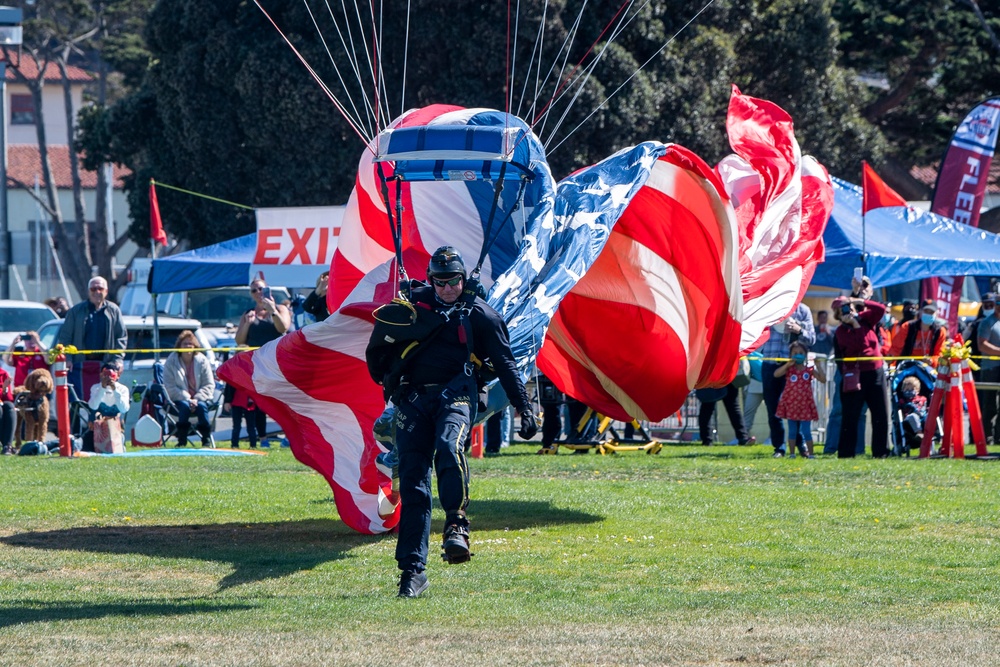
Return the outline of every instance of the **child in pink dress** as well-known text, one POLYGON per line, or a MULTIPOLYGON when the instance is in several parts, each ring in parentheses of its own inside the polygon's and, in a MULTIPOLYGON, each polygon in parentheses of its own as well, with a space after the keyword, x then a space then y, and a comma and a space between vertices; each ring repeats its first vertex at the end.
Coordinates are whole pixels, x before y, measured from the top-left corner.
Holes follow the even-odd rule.
MULTIPOLYGON (((811 421, 818 420, 818 412, 813 393, 812 383, 814 376, 819 382, 826 383, 825 371, 819 366, 809 365, 808 356, 808 349, 803 343, 793 342, 789 349, 791 359, 774 371, 775 377, 788 376, 775 415, 788 421, 787 440, 790 444, 795 442, 800 434, 803 442, 799 449, 803 456, 810 459, 814 458, 811 428, 811 421)), ((791 448, 790 458, 795 458, 795 448, 791 448)))

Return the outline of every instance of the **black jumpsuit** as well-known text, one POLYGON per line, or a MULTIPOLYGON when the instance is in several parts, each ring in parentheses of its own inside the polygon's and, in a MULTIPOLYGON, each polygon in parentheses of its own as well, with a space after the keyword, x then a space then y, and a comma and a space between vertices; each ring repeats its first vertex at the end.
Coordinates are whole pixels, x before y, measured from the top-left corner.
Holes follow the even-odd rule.
MULTIPOLYGON (((428 340, 406 369, 404 381, 395 395, 397 409, 395 426, 401 508, 396 556, 399 569, 420 572, 426 567, 432 508, 431 470, 432 462, 437 475, 439 500, 450 521, 465 521, 464 512, 468 504, 468 469, 465 451, 470 429, 475 420, 478 403, 477 373, 468 371, 469 347, 466 339, 471 328, 473 354, 480 360, 489 359, 511 404, 522 414, 531 407, 510 348, 506 326, 498 313, 478 297, 470 313, 454 313, 441 331, 428 340), (463 318, 469 318, 470 326, 463 325, 463 318)), ((431 287, 419 287, 412 292, 412 300, 441 312, 452 306, 438 302, 431 287)))

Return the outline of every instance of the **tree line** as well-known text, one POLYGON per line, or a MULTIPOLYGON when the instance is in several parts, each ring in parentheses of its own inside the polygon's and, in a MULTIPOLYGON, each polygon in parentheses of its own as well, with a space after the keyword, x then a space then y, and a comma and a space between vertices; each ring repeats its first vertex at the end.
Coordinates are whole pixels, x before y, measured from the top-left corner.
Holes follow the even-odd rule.
MULTIPOLYGON (((67 60, 86 58, 105 88, 78 116, 76 141, 87 168, 113 161, 133 171, 126 186, 133 223, 129 234, 142 247, 148 246, 148 178, 252 207, 332 205, 347 201, 364 144, 267 19, 271 17, 340 100, 373 105, 376 78, 381 79, 380 116, 435 103, 508 110, 533 123, 549 148, 549 162, 557 179, 639 141, 651 139, 682 144, 713 163, 729 152, 724 122, 731 86, 778 103, 790 113, 803 151, 816 156, 833 174, 857 183, 862 159, 876 164, 893 187, 909 198, 928 198, 927 187, 909 176, 910 167, 937 162, 959 120, 980 100, 1000 92, 1000 0, 961 0, 922 4, 904 0, 656 0, 628 4, 617 0, 520 0, 518 16, 508 16, 508 3, 430 0, 390 3, 260 0, 266 14, 246 0, 63 0, 26 4, 25 49, 46 50, 67 60), (377 75, 365 64, 378 42, 377 75)), ((194 247, 252 232, 253 215, 244 210, 164 189, 159 200, 168 233, 194 247)), ((75 224, 69 215, 59 224, 75 224)))

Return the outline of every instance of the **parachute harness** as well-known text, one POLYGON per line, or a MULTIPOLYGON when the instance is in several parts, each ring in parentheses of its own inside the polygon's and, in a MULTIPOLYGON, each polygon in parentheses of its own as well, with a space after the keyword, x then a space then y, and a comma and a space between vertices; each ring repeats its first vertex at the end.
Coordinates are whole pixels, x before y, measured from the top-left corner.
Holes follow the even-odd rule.
POLYGON ((409 283, 402 257, 402 199, 401 195, 402 185, 402 177, 394 174, 393 178, 396 182, 396 188, 395 221, 393 217, 393 209, 390 199, 387 181, 381 162, 376 162, 381 192, 385 206, 391 234, 393 240, 395 257, 400 287, 400 298, 408 301, 409 283))

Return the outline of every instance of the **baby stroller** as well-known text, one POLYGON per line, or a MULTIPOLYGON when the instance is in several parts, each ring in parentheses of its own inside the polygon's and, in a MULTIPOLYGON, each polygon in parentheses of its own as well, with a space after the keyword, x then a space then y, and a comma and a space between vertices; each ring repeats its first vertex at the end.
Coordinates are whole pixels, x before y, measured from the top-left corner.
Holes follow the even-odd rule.
MULTIPOLYGON (((893 454, 900 456, 909 456, 912 450, 919 452, 927 413, 936 381, 936 373, 933 367, 920 360, 904 360, 898 363, 890 378, 890 388, 892 423, 893 454), (903 388, 904 380, 911 377, 915 378, 919 383, 919 392, 916 397, 906 396, 903 388)), ((939 441, 943 429, 939 418, 934 437, 935 444, 939 441)))

